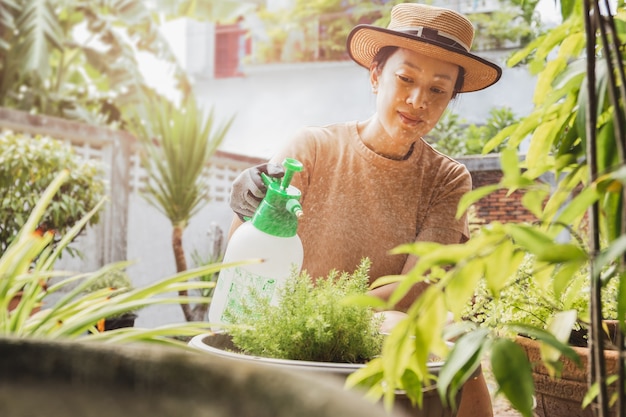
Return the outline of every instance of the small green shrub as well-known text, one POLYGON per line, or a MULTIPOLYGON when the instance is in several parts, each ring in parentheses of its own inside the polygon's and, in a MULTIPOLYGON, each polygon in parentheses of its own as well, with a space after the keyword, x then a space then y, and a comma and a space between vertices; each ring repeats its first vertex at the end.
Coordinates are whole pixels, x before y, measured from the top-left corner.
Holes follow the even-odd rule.
POLYGON ((133 288, 132 281, 126 272, 120 269, 113 269, 101 276, 96 280, 90 283, 90 285, 85 288, 85 292, 93 292, 98 290, 107 288, 115 290, 129 290, 133 288))
MULTIPOLYGON (((484 281, 478 286, 476 295, 467 311, 467 316, 473 321, 478 323, 482 326, 500 330, 504 330, 508 324, 522 324, 542 328, 546 328, 554 315, 559 312, 570 310, 576 310, 578 321, 573 330, 579 330, 586 327, 590 320, 589 315, 589 302, 590 294, 589 273, 587 268, 578 269, 571 278, 570 285, 564 289, 557 296, 552 285, 540 286, 530 267, 530 256, 527 261, 521 265, 514 280, 503 288, 498 297, 493 297, 488 290, 484 281)), ((612 279, 605 284, 602 290, 603 298, 603 313, 605 319, 617 319, 617 310, 618 280, 612 279)))
MULTIPOLYGON (((100 275, 95 279, 91 281, 84 291, 86 293, 92 293, 100 291, 105 295, 109 292, 108 296, 111 297, 131 291, 134 288, 131 280, 127 273, 123 270, 118 268, 113 268, 100 275)), ((134 314, 139 309, 131 309, 106 317, 109 318, 116 318, 128 314, 134 314)))
POLYGON ((353 274, 332 272, 325 278, 319 278, 315 284, 305 272, 291 275, 282 291, 280 300, 277 306, 271 306, 268 299, 257 297, 253 306, 244 306, 244 311, 236 317, 239 325, 229 328, 234 344, 247 354, 283 359, 328 362, 363 363, 378 355, 381 350, 383 336, 378 332, 379 320, 374 318, 374 312, 370 307, 353 305, 344 301, 347 296, 363 294, 368 290, 370 260, 364 259, 353 274))
MULTIPOLYGON (((105 193, 104 171, 102 165, 94 161, 87 160, 76 154, 72 147, 52 138, 19 134, 4 130, 0 134, 0 253, 5 251, 25 223, 27 218, 46 188, 63 169, 69 172, 69 179, 64 183, 47 208, 38 226, 40 232, 53 231, 56 237, 60 237, 97 205, 105 193)), ((98 213, 89 219, 90 226, 98 222, 98 213)))

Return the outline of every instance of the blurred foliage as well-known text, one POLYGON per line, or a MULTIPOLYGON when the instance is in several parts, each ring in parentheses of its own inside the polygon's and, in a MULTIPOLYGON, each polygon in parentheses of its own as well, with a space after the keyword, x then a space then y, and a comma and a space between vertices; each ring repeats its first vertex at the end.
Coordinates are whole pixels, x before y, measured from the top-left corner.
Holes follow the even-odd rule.
MULTIPOLYGON (((58 173, 65 169, 69 171, 69 177, 47 207, 37 227, 39 233, 49 232, 53 234, 53 243, 57 241, 94 207, 105 195, 104 167, 96 161, 86 159, 76 153, 71 146, 50 137, 31 136, 3 130, 0 134, 0 253, 4 252, 17 235, 46 188, 51 184, 58 173)), ((97 224, 99 219, 97 213, 89 219, 89 225, 97 224)))
MULTIPOLYGON (((358 24, 371 24, 384 27, 388 26, 391 8, 404 0, 381 0, 364 2, 359 0, 296 0, 294 7, 275 10, 262 9, 257 13, 264 27, 264 34, 258 36, 252 61, 256 63, 330 61, 349 59, 346 49, 346 39, 352 28, 358 24)), ((476 27, 476 36, 473 49, 480 50, 516 47, 523 46, 541 32, 541 23, 535 11, 538 0, 501 0, 502 6, 493 12, 467 14, 476 27)))
POLYGON ((126 111, 142 104, 144 91, 151 90, 139 68, 138 54, 143 53, 155 57, 171 74, 183 98, 191 92, 191 83, 159 28, 165 19, 188 17, 206 20, 231 19, 252 9, 252 3, 233 0, 178 1, 174 0, 114 0, 110 1, 90 0, 67 1, 61 0, 0 0, 0 105, 33 113, 39 113, 80 120, 91 124, 123 126, 126 111))
POLYGON ((31 337, 57 339, 78 339, 82 342, 109 343, 151 342, 187 347, 181 339, 208 332, 207 323, 200 322, 179 324, 175 323, 147 329, 135 327, 99 332, 96 325, 104 318, 152 305, 190 303, 197 302, 199 298, 170 295, 184 288, 190 290, 208 288, 208 283, 193 280, 196 276, 213 273, 225 266, 216 264, 157 280, 144 287, 133 288, 126 291, 119 291, 106 287, 94 290, 95 283, 106 281, 112 272, 122 270, 128 266, 128 262, 107 265, 97 271, 79 274, 55 270, 54 265, 60 254, 79 232, 102 207, 104 199, 63 235, 57 247, 51 248, 52 233, 34 233, 53 197, 68 179, 69 172, 65 170, 56 176, 37 202, 26 222, 8 248, 0 254, 0 336, 31 337), (9 308, 14 300, 20 300, 14 308, 9 308))
MULTIPOLYGON (((468 305, 467 311, 463 313, 466 317, 482 326, 511 332, 508 326, 521 323, 542 328, 547 328, 556 312, 563 311, 575 310, 577 319, 573 330, 585 329, 589 327, 590 319, 590 306, 589 301, 590 293, 589 270, 588 265, 574 271, 568 286, 561 291, 557 290, 552 286, 541 286, 533 277, 533 260, 525 259, 516 272, 516 276, 505 284, 497 297, 493 296, 487 285, 486 281, 481 280, 474 297, 468 305)), ((603 294, 602 300, 605 319, 617 320, 618 280, 609 280, 602 290, 603 294)), ((557 269, 552 273, 556 274, 561 271, 557 269)))
POLYGON ((501 108, 492 108, 484 125, 467 124, 459 115, 448 110, 445 111, 443 116, 435 127, 425 138, 428 143, 441 152, 452 157, 456 157, 468 155, 477 155, 487 153, 498 153, 507 146, 505 141, 497 146, 485 152, 484 148, 491 139, 498 133, 507 127, 516 123, 520 120, 515 116, 511 109, 505 107, 501 108))

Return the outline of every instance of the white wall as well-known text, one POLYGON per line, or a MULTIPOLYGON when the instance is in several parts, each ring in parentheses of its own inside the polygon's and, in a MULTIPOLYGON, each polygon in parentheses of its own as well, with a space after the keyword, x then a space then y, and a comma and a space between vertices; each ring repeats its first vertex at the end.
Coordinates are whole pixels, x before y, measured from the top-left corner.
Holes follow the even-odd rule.
MULTIPOLYGON (((213 79, 205 72, 194 74, 196 91, 201 102, 214 107, 219 116, 237 115, 235 121, 221 149, 247 155, 268 157, 298 129, 308 125, 323 125, 336 122, 368 118, 374 110, 374 96, 371 92, 367 71, 351 61, 326 63, 280 64, 245 67, 245 77, 222 79, 213 79)), ((501 80, 495 85, 483 91, 461 94, 451 105, 452 110, 470 123, 483 123, 493 107, 509 106, 517 116, 524 116, 531 111, 535 79, 524 69, 505 68, 501 80)), ((485 57, 503 65, 504 53, 485 57)))
MULTIPOLYGON (((172 233, 172 227, 167 218, 144 200, 140 195, 133 193, 130 198, 130 204, 128 228, 128 260, 136 262, 126 270, 136 286, 143 286, 175 274, 176 270, 171 241, 172 233)), ((224 201, 211 203, 192 219, 183 236, 183 242, 189 268, 194 266, 191 261, 191 255, 194 250, 199 252, 204 257, 208 255, 212 248, 212 238, 208 233, 213 222, 221 226, 226 232, 232 218, 232 212, 224 201)), ((167 305, 152 306, 140 312, 137 321, 138 326, 152 327, 158 325, 185 321, 180 305, 167 305)))

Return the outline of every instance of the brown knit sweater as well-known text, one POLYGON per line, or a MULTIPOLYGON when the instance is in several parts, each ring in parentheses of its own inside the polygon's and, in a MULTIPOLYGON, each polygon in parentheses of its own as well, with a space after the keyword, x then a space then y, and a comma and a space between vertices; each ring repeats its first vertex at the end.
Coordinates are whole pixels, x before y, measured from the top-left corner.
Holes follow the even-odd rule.
POLYGON ((458 202, 463 194, 471 190, 471 177, 464 165, 438 152, 422 140, 418 140, 409 158, 399 161, 386 158, 375 153, 365 146, 358 135, 356 122, 302 129, 270 162, 281 164, 285 157, 295 158, 304 164, 303 172, 295 174, 292 184, 301 190, 304 215, 299 224, 298 232, 304 247, 304 269, 314 278, 327 275, 330 270, 353 272, 364 257, 368 257, 372 262, 370 273, 372 281, 381 276, 401 274, 407 255, 391 255, 387 252, 401 244, 416 241, 434 241, 446 244, 459 243, 469 238, 467 218, 455 219, 458 202))

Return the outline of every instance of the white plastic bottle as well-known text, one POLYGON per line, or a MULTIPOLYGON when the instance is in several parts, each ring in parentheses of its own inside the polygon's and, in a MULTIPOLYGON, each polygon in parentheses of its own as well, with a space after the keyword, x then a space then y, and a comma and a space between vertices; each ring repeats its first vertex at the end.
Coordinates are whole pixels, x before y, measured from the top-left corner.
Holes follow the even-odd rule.
POLYGON ((270 298, 273 304, 277 303, 280 290, 293 271, 300 272, 303 258, 302 244, 297 234, 298 219, 302 214, 302 208, 299 202, 301 194, 298 189, 289 184, 294 174, 302 170, 302 164, 295 159, 287 158, 283 163, 285 174, 281 180, 263 176, 264 182, 267 186, 267 193, 251 220, 244 223, 232 234, 222 262, 226 263, 256 259, 263 259, 262 263, 253 263, 222 269, 219 276, 209 309, 209 322, 215 325, 233 322, 242 305, 251 300, 251 289, 254 293, 270 298))

